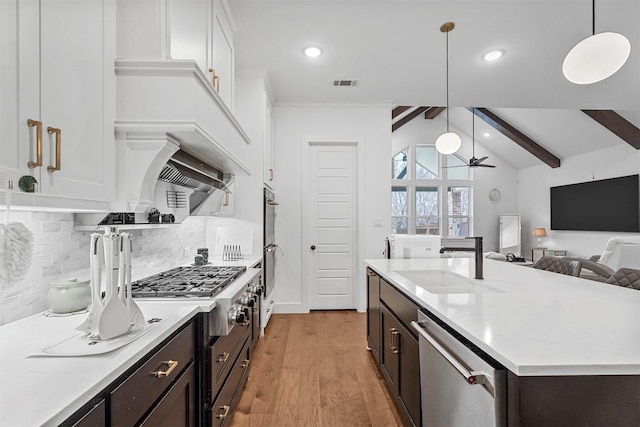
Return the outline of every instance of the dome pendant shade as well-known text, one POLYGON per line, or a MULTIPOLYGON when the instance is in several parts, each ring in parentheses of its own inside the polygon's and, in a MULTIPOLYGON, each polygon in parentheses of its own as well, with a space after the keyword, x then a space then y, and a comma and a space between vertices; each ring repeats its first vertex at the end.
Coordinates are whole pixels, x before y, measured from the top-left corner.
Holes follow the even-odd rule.
POLYGON ((446 132, 438 137, 435 144, 437 151, 441 153, 446 155, 455 153, 461 146, 462 142, 460 136, 453 132, 446 132))
POLYGON ((611 32, 605 32, 590 36, 577 44, 567 55, 563 63, 562 71, 565 77, 571 82, 577 84, 592 84, 603 80, 609 77, 619 70, 626 62, 630 54, 631 46, 629 40, 624 36, 620 34, 611 32))

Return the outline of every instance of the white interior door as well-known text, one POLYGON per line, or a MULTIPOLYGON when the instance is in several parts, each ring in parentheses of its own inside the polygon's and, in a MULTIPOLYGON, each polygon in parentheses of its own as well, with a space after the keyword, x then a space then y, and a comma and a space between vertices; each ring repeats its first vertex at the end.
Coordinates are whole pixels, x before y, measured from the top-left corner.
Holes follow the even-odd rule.
POLYGON ((356 239, 357 199, 356 188, 357 166, 355 145, 337 144, 310 144, 309 149, 308 189, 307 196, 308 209, 307 224, 309 267, 309 309, 355 309, 356 257, 355 243, 356 239))

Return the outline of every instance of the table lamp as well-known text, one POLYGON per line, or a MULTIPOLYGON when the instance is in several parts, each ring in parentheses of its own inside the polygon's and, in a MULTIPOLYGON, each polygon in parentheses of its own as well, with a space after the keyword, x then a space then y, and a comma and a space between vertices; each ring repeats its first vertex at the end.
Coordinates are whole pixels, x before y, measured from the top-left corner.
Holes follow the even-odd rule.
POLYGON ((547 236, 545 228, 534 228, 533 231, 533 236, 538 238, 538 247, 541 247, 541 237, 545 237, 547 236))

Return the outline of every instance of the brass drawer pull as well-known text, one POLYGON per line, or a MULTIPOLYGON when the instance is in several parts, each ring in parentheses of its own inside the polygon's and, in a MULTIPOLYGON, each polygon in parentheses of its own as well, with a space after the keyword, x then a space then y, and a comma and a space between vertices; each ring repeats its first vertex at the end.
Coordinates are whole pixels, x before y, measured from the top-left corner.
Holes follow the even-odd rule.
POLYGON ((54 172, 60 170, 61 152, 61 131, 59 128, 49 127, 48 126, 47 131, 50 134, 55 134, 56 136, 55 140, 56 146, 55 166, 48 166, 47 169, 48 172, 54 172))
POLYGON ((390 328, 390 338, 391 343, 390 348, 391 349, 393 354, 399 354, 399 350, 397 345, 396 342, 396 338, 399 334, 398 330, 394 328, 390 328))
POLYGON ((36 127, 36 158, 37 156, 36 162, 30 161, 28 163, 28 167, 32 169, 39 166, 42 166, 42 122, 30 119, 28 119, 27 123, 29 127, 36 127))
POLYGON ((225 363, 228 359, 230 355, 229 353, 225 352, 224 352, 218 356, 216 360, 217 363, 225 363))
POLYGON ((224 419, 228 415, 230 408, 230 406, 229 405, 225 405, 220 407, 223 411, 224 412, 216 414, 216 418, 219 419, 224 419))
POLYGON ((249 366, 250 362, 250 360, 247 359, 243 360, 243 361, 241 365, 242 368, 245 368, 249 366))
POLYGON ((219 76, 216 75, 215 70, 214 68, 209 68, 209 72, 211 73, 212 83, 212 85, 216 91, 217 92, 219 92, 219 76))
POLYGON ((269 181, 273 181, 274 177, 273 172, 274 172, 272 168, 269 168, 269 181))
POLYGON ((169 376, 173 370, 178 366, 178 361, 173 360, 169 360, 167 361, 163 361, 162 364, 166 364, 169 368, 165 371, 160 371, 160 370, 150 373, 157 378, 169 376))

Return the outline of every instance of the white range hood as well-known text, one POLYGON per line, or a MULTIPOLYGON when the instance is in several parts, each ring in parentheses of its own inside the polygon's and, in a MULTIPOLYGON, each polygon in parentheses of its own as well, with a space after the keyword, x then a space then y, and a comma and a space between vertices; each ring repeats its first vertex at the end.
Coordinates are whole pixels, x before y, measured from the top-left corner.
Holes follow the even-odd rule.
POLYGON ((127 212, 143 212, 152 207, 157 196, 158 178, 176 153, 185 153, 221 173, 223 177, 219 177, 224 187, 233 175, 249 175, 250 171, 241 159, 249 153, 250 140, 231 112, 211 85, 195 62, 190 60, 131 60, 117 59, 115 65, 117 88, 117 98, 115 128, 119 168, 117 187, 119 197, 113 210, 127 212))

